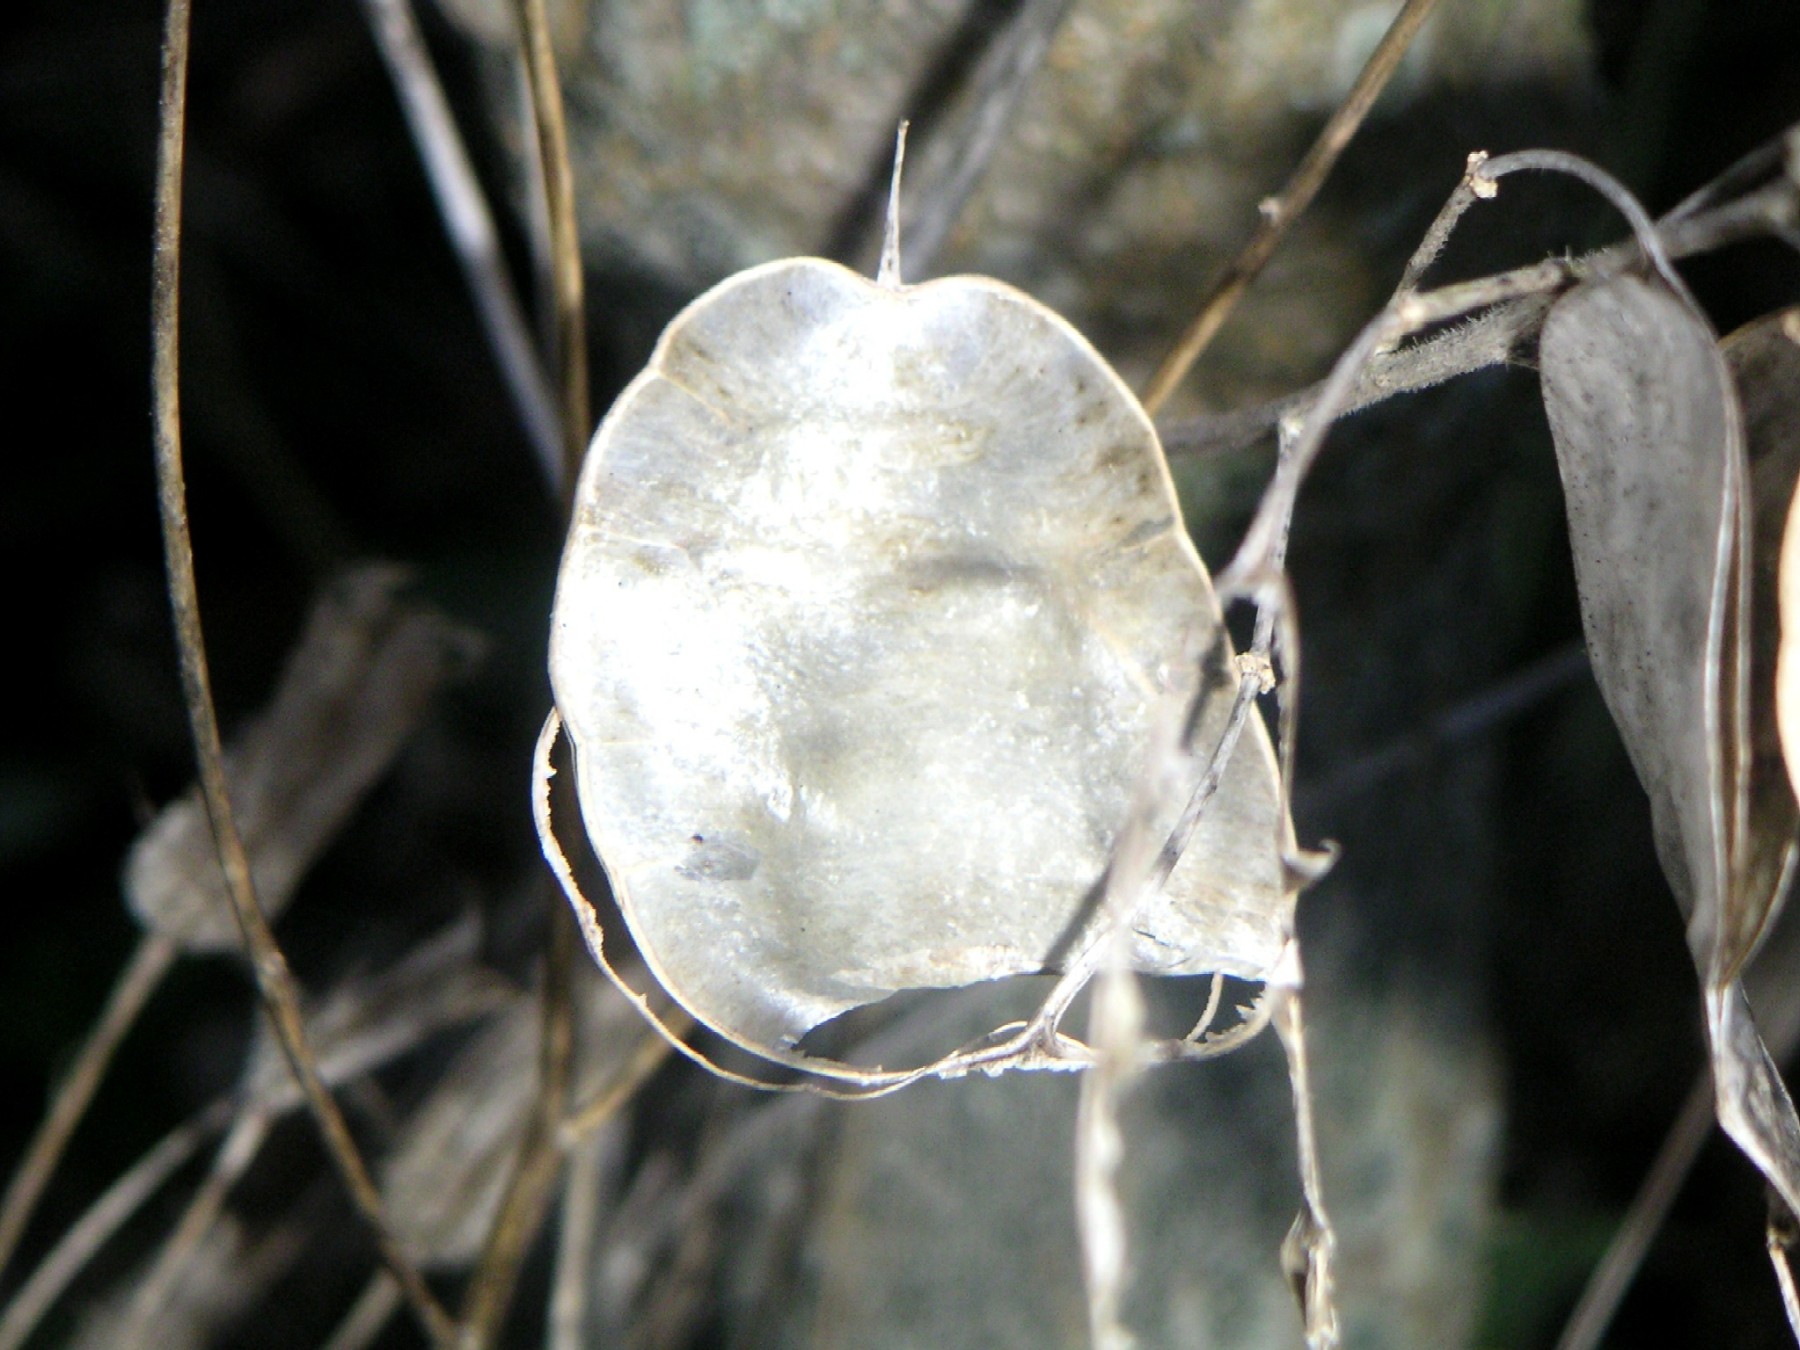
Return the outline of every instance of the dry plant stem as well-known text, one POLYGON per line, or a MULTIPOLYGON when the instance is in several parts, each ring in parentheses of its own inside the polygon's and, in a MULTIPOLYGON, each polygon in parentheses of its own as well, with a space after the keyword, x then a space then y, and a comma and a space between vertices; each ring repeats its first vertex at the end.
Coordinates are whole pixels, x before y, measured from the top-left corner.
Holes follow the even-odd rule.
POLYGON ((190 0, 170 0, 165 41, 157 171, 153 274, 153 384, 158 495, 183 688, 205 801, 236 918, 271 1022, 356 1207, 374 1231, 383 1256, 435 1345, 450 1345, 451 1321, 390 1231, 378 1191, 352 1139, 348 1125, 321 1076, 304 1029, 295 982, 258 905, 247 854, 232 816, 204 646, 187 515, 178 396, 178 315, 180 210, 190 18, 190 0))
MULTIPOLYGON (((1290 605, 1265 605, 1260 609, 1250 651, 1241 659, 1238 687, 1226 725, 1180 815, 1140 885, 1129 893, 1131 899, 1114 912, 1104 913, 1092 939, 1071 960, 1027 1030, 1054 1045, 1057 1025, 1076 995, 1092 979, 1115 934, 1127 930, 1144 898, 1160 890, 1168 881, 1218 789, 1257 696, 1267 691, 1265 669, 1281 616, 1291 615, 1290 605)), ((1284 703, 1279 818, 1285 822, 1290 816, 1288 797, 1292 768, 1292 719, 1286 716, 1284 703)), ((1201 1039, 1217 1011, 1218 987, 1216 981, 1205 1011, 1183 1044, 1213 1045, 1201 1039)), ((1298 686, 1298 642, 1291 632, 1283 631, 1283 656, 1289 670, 1288 684, 1298 686)), ((1287 532, 1284 526, 1274 543, 1272 561, 1277 570, 1285 558, 1287 532)), ((1286 464, 1294 432, 1284 423, 1281 461, 1286 464)), ((1223 627, 1210 650, 1217 652, 1223 644, 1223 627)), ((1204 696, 1205 678, 1195 700, 1204 696)))
MULTIPOLYGON (((1482 303, 1478 296, 1460 314, 1485 311, 1454 329, 1432 335, 1397 349, 1383 348, 1373 356, 1342 412, 1348 413, 1485 368, 1507 363, 1536 334, 1556 293, 1578 278, 1612 274, 1638 262, 1644 255, 1634 239, 1579 258, 1500 274, 1485 281, 1540 276, 1545 282, 1538 290, 1514 288, 1510 300, 1482 303)), ((1785 178, 1703 214, 1667 217, 1655 231, 1667 259, 1687 258, 1752 238, 1775 235, 1794 242, 1795 223, 1800 222, 1800 190, 1785 178)), ((1170 454, 1219 454, 1249 446, 1286 418, 1315 404, 1324 386, 1320 384, 1259 406, 1196 419, 1165 428, 1162 439, 1170 454)), ((1484 280, 1445 289, 1480 288, 1484 280)))
POLYGON ((485 1350, 499 1334, 521 1267, 541 1224, 562 1166, 563 1156, 558 1135, 568 1094, 573 1045, 572 974, 575 939, 571 917, 562 905, 551 903, 551 932, 543 991, 538 1090, 515 1160, 512 1174, 465 1299, 460 1344, 463 1350, 485 1350))
MULTIPOLYGON (((553 902, 542 992, 543 1011, 538 1093, 515 1159, 513 1171, 465 1299, 460 1344, 463 1350, 485 1350, 499 1334, 522 1264, 540 1227, 563 1162, 557 1136, 566 1108, 573 1053, 573 961, 576 943, 570 914, 553 902)), ((543 195, 546 204, 553 280, 556 342, 554 356, 561 411, 561 495, 565 510, 572 497, 590 426, 583 279, 565 120, 545 0, 516 0, 543 195)))
POLYGON ((1145 409, 1153 418, 1222 326, 1240 298, 1264 268, 1294 221, 1307 210, 1344 148, 1348 145, 1439 0, 1408 0, 1364 66, 1343 103, 1335 111, 1280 194, 1263 203, 1262 217, 1249 243, 1210 289, 1195 319, 1151 379, 1141 400, 1145 409))
MULTIPOLYGON (((562 1147, 577 1150, 588 1135, 610 1121, 669 1056, 670 1048, 667 1042, 652 1033, 643 1037, 617 1075, 590 1099, 577 1107, 562 1125, 559 1133, 562 1147)), ((667 1020, 672 1030, 683 1036, 692 1026, 692 1018, 678 1008, 667 1020)))
MULTIPOLYGON (((599 1219, 608 1148, 607 1137, 595 1132, 574 1142, 566 1172, 546 1336, 547 1350, 583 1350, 589 1289, 593 1281, 594 1257, 599 1231, 599 1219)), ((657 1047, 665 1057, 667 1050, 653 1035, 646 1034, 644 1043, 657 1047)))
MULTIPOLYGON (((1716 1122, 1715 1096, 1710 1067, 1702 1067, 1656 1158, 1584 1290, 1558 1342, 1555 1350, 1596 1350, 1716 1122)), ((1780 1001, 1768 1009, 1767 1046, 1777 1064, 1788 1062, 1800 1038, 1800 995, 1780 1001)))
POLYGON ((936 142, 926 147, 928 174, 919 181, 909 219, 906 272, 917 278, 929 277, 953 227, 979 183, 1072 4, 1072 0, 1022 0, 1002 33, 983 56, 974 77, 973 105, 946 160, 935 156, 936 142))
POLYGON ((562 416, 564 467, 561 479, 565 494, 572 492, 590 431, 583 276, 575 211, 575 190, 569 157, 565 116, 544 0, 516 0, 521 26, 527 75, 537 133, 540 171, 547 205, 554 282, 557 347, 555 363, 562 416))
POLYGON ((1143 1005, 1132 970, 1123 927, 1109 932, 1107 958, 1099 977, 1089 1021, 1097 1060, 1082 1081, 1077 1114, 1074 1163, 1075 1197, 1092 1350, 1130 1350, 1134 1340, 1120 1318, 1129 1276, 1128 1224, 1119 1188, 1119 1173, 1125 1150, 1119 1111, 1140 1067, 1140 1050, 1143 1038, 1143 1005))
POLYGON ((364 1287, 357 1299, 321 1350, 363 1350, 374 1341, 401 1305, 402 1299, 398 1287, 385 1270, 378 1270, 364 1287))
POLYGON ((1393 294, 1398 296, 1417 289, 1425 273, 1442 252, 1460 219, 1475 202, 1493 195, 1495 186, 1481 171, 1489 156, 1485 151, 1475 151, 1468 156, 1463 176, 1429 227, 1405 267, 1393 294))
MULTIPOLYGON (((299 1089, 289 1082, 274 1097, 246 1104, 237 1096, 216 1100, 158 1142, 88 1208, 32 1274, 0 1315, 0 1350, 13 1350, 29 1337, 42 1316, 99 1250, 175 1170, 185 1164, 213 1134, 230 1126, 244 1112, 266 1111, 272 1118, 304 1105, 299 1089)), ((342 1082, 346 1076, 368 1072, 417 1045, 416 1036, 388 1044, 372 1059, 353 1059, 324 1067, 332 1082, 342 1082)))
POLYGON ((1734 196, 1747 193, 1768 177, 1785 172, 1795 177, 1794 168, 1800 164, 1800 128, 1790 128, 1787 132, 1752 149, 1709 182, 1685 198, 1667 213, 1662 222, 1666 226, 1698 214, 1734 196))
POLYGON ((170 1132, 110 1186, 57 1243, 10 1300, 0 1318, 0 1350, 17 1350, 30 1336, 42 1318, 94 1255, 167 1179, 197 1153, 207 1138, 231 1118, 229 1103, 218 1103, 209 1111, 170 1132))
POLYGON ((125 1345, 146 1345, 154 1343, 154 1329, 171 1295, 176 1291, 187 1267, 221 1213, 230 1190, 249 1167, 267 1137, 274 1118, 270 1111, 253 1105, 239 1115, 221 1145, 208 1176, 195 1193, 173 1230, 161 1245, 153 1263, 134 1294, 129 1309, 125 1345))
POLYGON ((1284 1247, 1303 1312, 1308 1350, 1335 1350, 1339 1335, 1333 1283, 1335 1234, 1325 1207, 1301 1004, 1301 975, 1297 943, 1288 949, 1294 967, 1273 997, 1278 1005, 1274 1022, 1287 1057, 1295 1111, 1297 1154, 1304 1204, 1284 1247))
POLYGON ((887 289, 898 290, 904 286, 900 238, 901 220, 901 189, 909 122, 903 119, 896 129, 895 146, 877 275, 877 284, 887 289))
MULTIPOLYGON (((1062 1046, 1058 1025, 1077 996, 1100 970, 1115 931, 1128 929, 1143 898, 1155 892, 1166 882, 1207 806, 1219 788, 1227 764, 1263 685, 1258 675, 1243 674, 1224 729, 1178 823, 1160 849, 1146 875, 1115 889, 1126 898, 1123 903, 1114 899, 1115 887, 1108 881, 1105 902, 1085 943, 1070 957, 1063 972, 1019 1038, 1026 1043, 1035 1042, 1048 1052, 1057 1053, 1062 1046)), ((1120 851, 1116 845, 1113 858, 1117 861, 1120 851)))
POLYGON ((1595 1350, 1714 1126, 1714 1096, 1710 1074, 1703 1072, 1690 1092, 1653 1165, 1590 1278, 1557 1343, 1556 1350, 1595 1350))
POLYGON ((1362 373, 1378 351, 1412 332, 1504 302, 1553 290, 1565 284, 1573 276, 1569 262, 1550 260, 1494 276, 1399 298, 1367 325, 1338 360, 1331 374, 1312 395, 1302 431, 1295 439, 1291 456, 1282 463, 1235 558, 1217 580, 1221 600, 1252 598, 1280 572, 1269 567, 1279 539, 1285 535, 1300 483, 1321 449, 1327 429, 1348 410, 1362 373))
POLYGON ((524 430, 554 495, 562 495, 564 470, 562 433, 553 397, 503 256, 494 219, 467 153, 428 50, 419 31, 410 0, 362 0, 368 22, 399 97, 406 121, 435 196, 447 235, 461 265, 481 321, 524 430))
POLYGON ((68 1071, 56 1087, 49 1110, 13 1174, 0 1207, 0 1272, 5 1270, 70 1139, 91 1102, 117 1048, 172 965, 178 949, 172 939, 152 934, 142 937, 115 984, 106 1005, 68 1071))

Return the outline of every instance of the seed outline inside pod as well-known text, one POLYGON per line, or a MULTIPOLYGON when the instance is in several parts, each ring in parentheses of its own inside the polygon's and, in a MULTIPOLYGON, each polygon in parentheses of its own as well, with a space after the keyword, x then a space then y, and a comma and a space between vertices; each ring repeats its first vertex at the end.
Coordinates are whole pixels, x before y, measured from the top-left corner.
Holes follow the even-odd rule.
MULTIPOLYGON (((1182 524, 1167 466, 1148 419, 1119 378, 1068 323, 1018 290, 984 277, 883 285, 823 259, 774 261, 732 276, 683 310, 600 426, 583 467, 553 615, 550 674, 574 746, 583 817, 640 951, 663 987, 702 1022, 751 1048, 786 1047, 832 1016, 907 988, 952 986, 1044 969, 1058 959, 1092 899, 1142 773, 1157 711, 1192 692, 1199 674, 1188 658, 1221 623, 1216 599, 1182 524)), ((1193 842, 1165 889, 1140 913, 1132 957, 1142 971, 1265 976, 1286 938, 1290 903, 1280 870, 1274 759, 1254 716, 1193 842)), ((1216 740, 1234 689, 1209 693, 1193 734, 1197 746, 1216 740)))

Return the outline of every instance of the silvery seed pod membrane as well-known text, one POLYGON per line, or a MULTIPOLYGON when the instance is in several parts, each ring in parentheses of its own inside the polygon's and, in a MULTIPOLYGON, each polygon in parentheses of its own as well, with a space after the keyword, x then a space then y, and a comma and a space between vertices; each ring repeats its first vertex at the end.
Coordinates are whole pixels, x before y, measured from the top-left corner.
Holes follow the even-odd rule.
MULTIPOLYGON (((1053 967, 1089 910, 1146 763, 1156 712, 1195 691, 1199 652, 1221 625, 1218 603, 1182 523, 1156 433, 1130 392, 1075 329, 1027 296, 988 278, 952 278, 910 287, 879 285, 827 261, 795 258, 740 272, 687 307, 601 425, 585 462, 552 617, 551 680, 575 749, 582 815, 636 943, 658 980, 703 1023, 750 1046, 787 1046, 830 1017, 905 989, 955 986, 1053 967)), ((1171 882, 1137 914, 1132 960, 1145 973, 1265 976, 1287 933, 1274 758, 1255 717, 1171 882)), ((1193 736, 1204 754, 1222 728, 1236 685, 1228 676, 1204 700, 1193 736)))

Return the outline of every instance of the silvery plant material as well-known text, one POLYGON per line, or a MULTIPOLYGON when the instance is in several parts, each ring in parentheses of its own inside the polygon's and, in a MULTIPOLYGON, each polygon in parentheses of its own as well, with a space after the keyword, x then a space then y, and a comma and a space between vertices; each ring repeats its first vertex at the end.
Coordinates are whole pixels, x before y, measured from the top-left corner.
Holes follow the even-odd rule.
MULTIPOLYGON (((574 741, 583 817, 641 953, 665 988, 706 1024, 752 1047, 786 1047, 832 1016, 906 989, 955 986, 1055 967, 1079 940, 1146 763, 1157 712, 1190 702, 1208 679, 1190 734, 1202 758, 1222 732, 1236 688, 1216 598, 1184 528, 1154 429, 1124 385, 1076 330, 1031 298, 993 280, 963 277, 905 287, 804 257, 750 268, 685 309, 603 423, 588 454, 557 591, 550 658, 556 699, 574 741)), ((1265 977, 1290 930, 1273 753, 1255 717, 1170 882, 1136 913, 1131 957, 1142 972, 1265 977)), ((1186 802, 1170 800, 1160 820, 1171 827, 1186 802)))

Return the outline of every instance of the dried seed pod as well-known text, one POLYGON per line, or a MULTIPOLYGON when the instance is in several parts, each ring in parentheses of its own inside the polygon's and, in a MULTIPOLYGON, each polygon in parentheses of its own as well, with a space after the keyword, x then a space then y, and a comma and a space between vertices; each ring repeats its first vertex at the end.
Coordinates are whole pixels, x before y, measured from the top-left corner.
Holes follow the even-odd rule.
MULTIPOLYGON (((953 278, 912 287, 878 284, 821 259, 790 259, 737 274, 684 310, 599 429, 583 472, 554 612, 550 674, 574 744, 583 816, 636 942, 655 975, 702 1022, 752 1047, 787 1046, 829 1017, 904 989, 953 986, 1055 967, 1088 912, 1146 763, 1156 708, 1197 691, 1199 650, 1222 651, 1218 602, 1184 528, 1155 431, 1129 391, 1075 329, 1027 296, 988 278, 953 278)), ((1273 755, 1255 718, 1184 860, 1138 916, 1132 958, 1144 972, 1265 975, 1288 931, 1273 755)), ((1236 688, 1236 677, 1217 671, 1193 724, 1195 745, 1216 741, 1236 688)))

